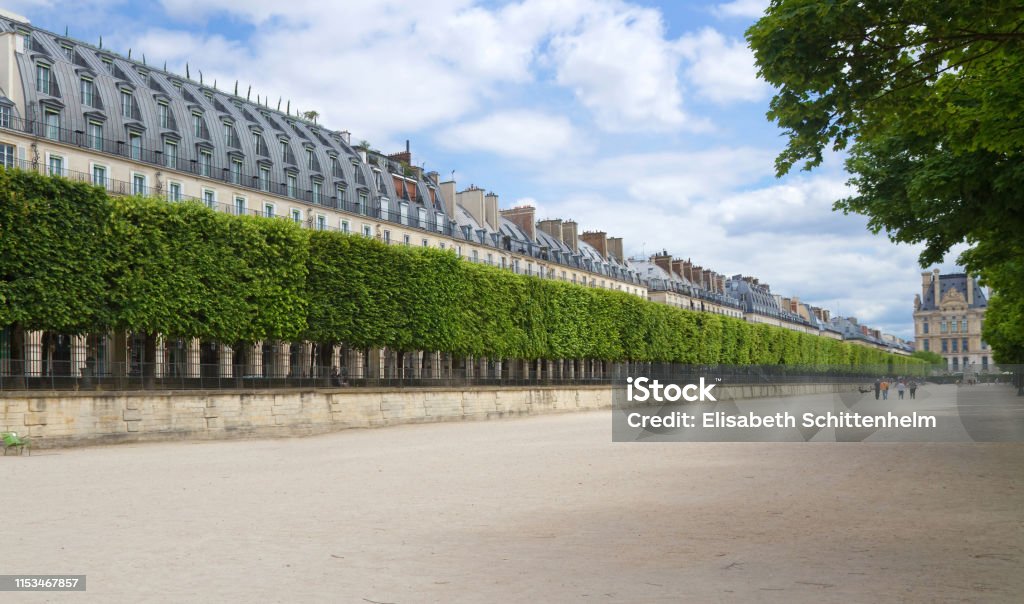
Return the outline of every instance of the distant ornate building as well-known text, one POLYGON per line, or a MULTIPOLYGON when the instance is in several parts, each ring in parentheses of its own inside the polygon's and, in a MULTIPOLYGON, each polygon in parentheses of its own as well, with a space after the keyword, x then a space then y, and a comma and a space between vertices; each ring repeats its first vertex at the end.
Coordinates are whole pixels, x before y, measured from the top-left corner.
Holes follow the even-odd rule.
POLYGON ((915 296, 915 309, 914 313, 916 344, 916 349, 938 353, 946 360, 948 370, 969 372, 986 371, 991 368, 991 350, 982 339, 981 335, 987 303, 984 292, 971 276, 963 273, 942 275, 936 270, 922 273, 922 293, 915 296))

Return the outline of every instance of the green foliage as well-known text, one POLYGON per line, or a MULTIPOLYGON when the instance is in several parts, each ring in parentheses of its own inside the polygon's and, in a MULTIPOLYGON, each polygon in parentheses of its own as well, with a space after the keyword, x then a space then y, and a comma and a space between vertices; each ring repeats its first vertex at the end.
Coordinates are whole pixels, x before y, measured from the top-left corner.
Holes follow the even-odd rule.
POLYGON ((305 340, 408 351, 421 350, 500 358, 545 359, 589 358, 616 361, 856 367, 870 365, 909 366, 913 361, 860 346, 718 315, 693 312, 643 300, 635 295, 516 275, 493 267, 468 263, 448 251, 385 245, 367 238, 326 231, 306 231, 291 222, 220 214, 198 204, 139 198, 108 199, 101 189, 28 173, 0 172, 0 249, 2 265, 3 324, 18 322, 33 328, 72 331, 119 329, 232 342, 268 339, 305 340))
MULTIPOLYGON (((919 260, 924 267, 940 262, 953 246, 966 241, 973 248, 959 257, 959 263, 1009 301, 1024 298, 1024 271, 1017 260, 1024 251, 1024 141, 1018 125, 1024 115, 1024 6, 1017 0, 913 0, 902 2, 883 0, 821 2, 817 0, 773 0, 764 17, 746 32, 762 77, 778 88, 768 115, 785 130, 789 142, 775 162, 780 177, 800 161, 807 170, 820 164, 826 148, 849 150, 846 163, 856 194, 835 204, 837 210, 867 215, 872 232, 886 231, 893 241, 925 244, 919 260)), ((990 340, 997 358, 1019 358, 1024 316, 1003 301, 990 340)))
POLYGON ((935 352, 919 350, 914 352, 911 356, 914 358, 919 359, 931 365, 944 365, 944 360, 942 356, 935 352))
POLYGON ((108 292, 105 278, 110 262, 109 232, 106 218, 110 212, 108 199, 101 189, 75 184, 63 179, 43 178, 29 172, 0 169, 0 325, 19 324, 29 329, 53 330, 65 333, 82 333, 99 328, 109 320, 103 303, 108 292))

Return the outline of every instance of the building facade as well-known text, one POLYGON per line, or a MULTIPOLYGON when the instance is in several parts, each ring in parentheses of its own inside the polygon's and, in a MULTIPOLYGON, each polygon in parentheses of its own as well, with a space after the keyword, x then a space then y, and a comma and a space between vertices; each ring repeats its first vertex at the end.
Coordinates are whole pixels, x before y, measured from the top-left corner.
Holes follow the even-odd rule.
POLYGON ((942 275, 937 268, 931 272, 922 273, 922 293, 915 296, 914 308, 915 336, 916 349, 936 353, 944 357, 948 371, 969 373, 984 372, 994 369, 991 359, 991 350, 981 337, 987 303, 985 293, 972 276, 963 273, 942 275))

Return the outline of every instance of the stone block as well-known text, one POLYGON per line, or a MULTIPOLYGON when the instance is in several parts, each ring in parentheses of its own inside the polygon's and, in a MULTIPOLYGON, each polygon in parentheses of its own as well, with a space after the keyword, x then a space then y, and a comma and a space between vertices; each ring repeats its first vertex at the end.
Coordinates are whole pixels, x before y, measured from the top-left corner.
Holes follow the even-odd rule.
POLYGON ((45 412, 47 408, 47 399, 31 399, 29 403, 29 410, 33 412, 45 412))
POLYGON ((223 419, 215 417, 208 417, 206 420, 206 425, 207 429, 212 430, 223 430, 224 428, 223 419))
POLYGON ((142 412, 139 410, 124 409, 123 414, 123 420, 129 422, 136 422, 142 420, 142 412))
POLYGON ((130 421, 126 422, 126 426, 127 432, 140 432, 140 422, 134 422, 130 421))
POLYGON ((29 413, 24 415, 24 423, 26 426, 47 425, 48 421, 48 416, 44 413, 29 413))

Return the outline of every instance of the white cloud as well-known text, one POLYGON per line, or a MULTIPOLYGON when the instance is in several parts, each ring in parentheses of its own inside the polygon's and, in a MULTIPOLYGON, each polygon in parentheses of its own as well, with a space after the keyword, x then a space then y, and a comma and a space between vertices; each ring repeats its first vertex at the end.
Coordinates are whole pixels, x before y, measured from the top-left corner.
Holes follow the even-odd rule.
POLYGON ((458 124, 440 133, 438 140, 442 146, 463 151, 485 151, 503 156, 522 159, 547 160, 579 144, 580 139, 569 120, 563 116, 554 116, 532 111, 517 110, 496 113, 473 122, 458 124))
POLYGON ((688 61, 688 65, 685 69, 687 80, 701 95, 717 103, 726 103, 734 101, 759 101, 767 97, 771 90, 769 86, 757 77, 753 53, 742 40, 728 39, 714 29, 706 28, 695 35, 687 35, 678 42, 679 50, 688 61))
POLYGON ((717 5, 713 11, 721 17, 734 17, 752 19, 759 19, 764 13, 768 5, 767 0, 733 0, 733 1, 717 5))
POLYGON ((650 9, 629 8, 624 10, 601 10, 584 18, 579 28, 555 36, 551 43, 557 82, 572 89, 578 100, 595 114, 599 127, 610 130, 640 129, 645 130, 679 129, 689 121, 681 109, 682 99, 677 74, 680 58, 673 45, 664 38, 664 27, 658 12, 650 9))

